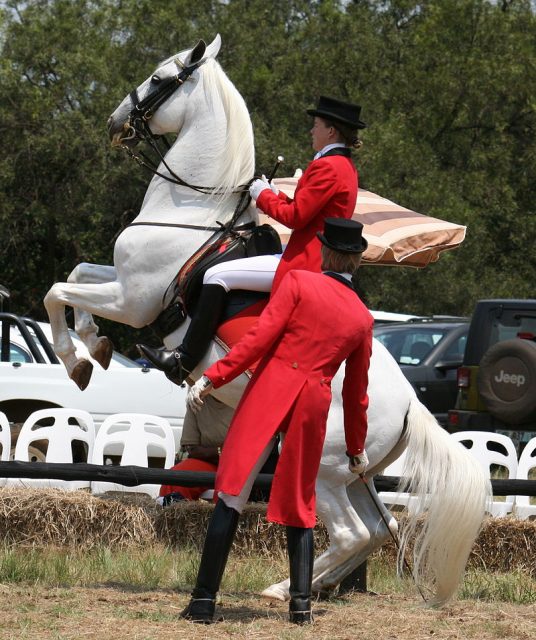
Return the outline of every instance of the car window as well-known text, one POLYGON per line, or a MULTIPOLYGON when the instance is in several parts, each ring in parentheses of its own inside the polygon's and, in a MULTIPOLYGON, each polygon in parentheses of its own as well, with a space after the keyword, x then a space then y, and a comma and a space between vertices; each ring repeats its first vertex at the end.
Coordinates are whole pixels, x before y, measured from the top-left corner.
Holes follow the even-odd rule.
POLYGON ((33 359, 30 353, 24 349, 10 342, 10 362, 14 362, 25 363, 33 362, 33 359))
POLYGON ((536 315, 524 315, 518 311, 509 310, 505 310, 500 317, 495 319, 492 325, 490 337, 490 345, 494 344, 497 342, 517 338, 520 334, 524 337, 530 338, 532 335, 532 340, 536 335, 536 315))
POLYGON ((416 327, 417 326, 410 326, 402 331, 398 330, 384 330, 375 332, 375 336, 389 351, 399 364, 418 366, 428 355, 431 351, 444 337, 448 333, 448 329, 416 327))
POLYGON ((465 347, 467 340, 467 334, 463 334, 451 343, 445 351, 443 356, 445 360, 458 360, 462 359, 465 351, 465 347))

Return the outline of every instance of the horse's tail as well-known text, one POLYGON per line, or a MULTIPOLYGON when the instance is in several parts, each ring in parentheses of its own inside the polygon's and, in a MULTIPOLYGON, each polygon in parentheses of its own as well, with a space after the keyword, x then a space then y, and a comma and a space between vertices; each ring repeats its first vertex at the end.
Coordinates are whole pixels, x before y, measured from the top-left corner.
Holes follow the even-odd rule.
POLYGON ((464 447, 443 430, 429 411, 414 397, 411 401, 407 416, 407 449, 405 466, 399 491, 409 491, 419 499, 418 507, 411 510, 401 532, 400 563, 410 537, 418 530, 414 546, 414 576, 418 584, 425 578, 431 579, 435 593, 429 603, 435 605, 441 605, 453 597, 461 580, 468 557, 485 515, 487 505, 492 493, 489 478, 464 447), (426 509, 426 518, 419 518, 419 513, 426 509), (422 529, 416 526, 422 523, 422 529))

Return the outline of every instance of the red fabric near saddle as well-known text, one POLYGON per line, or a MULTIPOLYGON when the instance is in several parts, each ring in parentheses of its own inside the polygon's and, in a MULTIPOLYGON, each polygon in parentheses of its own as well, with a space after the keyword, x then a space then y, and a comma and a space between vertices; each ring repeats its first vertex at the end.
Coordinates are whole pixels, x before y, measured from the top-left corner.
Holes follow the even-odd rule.
MULTIPOLYGON (((249 329, 254 323, 262 312, 268 301, 268 297, 250 305, 234 316, 220 325, 217 330, 216 334, 220 340, 224 342, 229 348, 233 347, 249 329)), ((248 368, 252 372, 256 369, 257 362, 248 368)))

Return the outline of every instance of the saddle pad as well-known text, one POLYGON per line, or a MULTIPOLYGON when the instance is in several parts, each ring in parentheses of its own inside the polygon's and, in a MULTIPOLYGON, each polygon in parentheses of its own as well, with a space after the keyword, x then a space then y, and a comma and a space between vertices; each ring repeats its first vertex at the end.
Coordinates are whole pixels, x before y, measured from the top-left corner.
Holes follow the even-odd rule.
MULTIPOLYGON (((228 320, 224 322, 218 327, 216 335, 219 340, 230 350, 250 328, 254 324, 268 302, 268 298, 258 301, 247 307, 228 320)), ((255 370, 257 363, 254 363, 248 370, 252 372, 255 370)))

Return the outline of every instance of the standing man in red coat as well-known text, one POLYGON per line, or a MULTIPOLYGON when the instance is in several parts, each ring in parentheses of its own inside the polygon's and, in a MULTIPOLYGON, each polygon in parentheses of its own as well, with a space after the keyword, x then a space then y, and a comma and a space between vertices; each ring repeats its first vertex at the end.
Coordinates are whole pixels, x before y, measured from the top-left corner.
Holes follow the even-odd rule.
POLYGON ((316 154, 298 182, 293 200, 281 192, 263 177, 254 181, 249 190, 258 208, 293 231, 282 255, 264 255, 221 263, 207 270, 204 277, 202 292, 194 315, 181 345, 170 351, 154 349, 144 345, 139 346, 141 353, 174 382, 180 384, 197 365, 202 358, 215 331, 222 313, 228 290, 275 291, 288 271, 292 269, 302 269, 315 272, 320 272, 320 243, 315 234, 322 231, 326 217, 351 218, 354 212, 358 190, 358 175, 351 158, 351 149, 362 146, 357 132, 367 126, 360 119, 361 106, 322 96, 316 108, 308 109, 307 113, 314 118, 311 130, 312 146, 316 154))
POLYGON ((212 622, 215 599, 236 529, 238 518, 249 496, 254 479, 271 451, 277 434, 283 434, 283 446, 273 480, 267 515, 268 520, 286 525, 290 567, 290 621, 300 624, 311 622, 311 594, 313 559, 313 528, 315 524, 315 485, 322 452, 331 397, 331 381, 342 362, 346 361, 343 389, 344 423, 350 471, 363 473, 368 462, 365 451, 368 373, 371 350, 373 319, 353 288, 351 278, 367 245, 360 223, 340 218, 326 219, 324 234, 317 233, 322 246, 322 273, 298 270, 288 272, 257 322, 225 357, 211 366, 189 392, 188 403, 191 410, 200 407, 204 395, 232 380, 261 358, 238 406, 225 441, 217 474, 216 489, 219 498, 209 525, 197 581, 190 603, 181 615, 195 622, 212 622))

